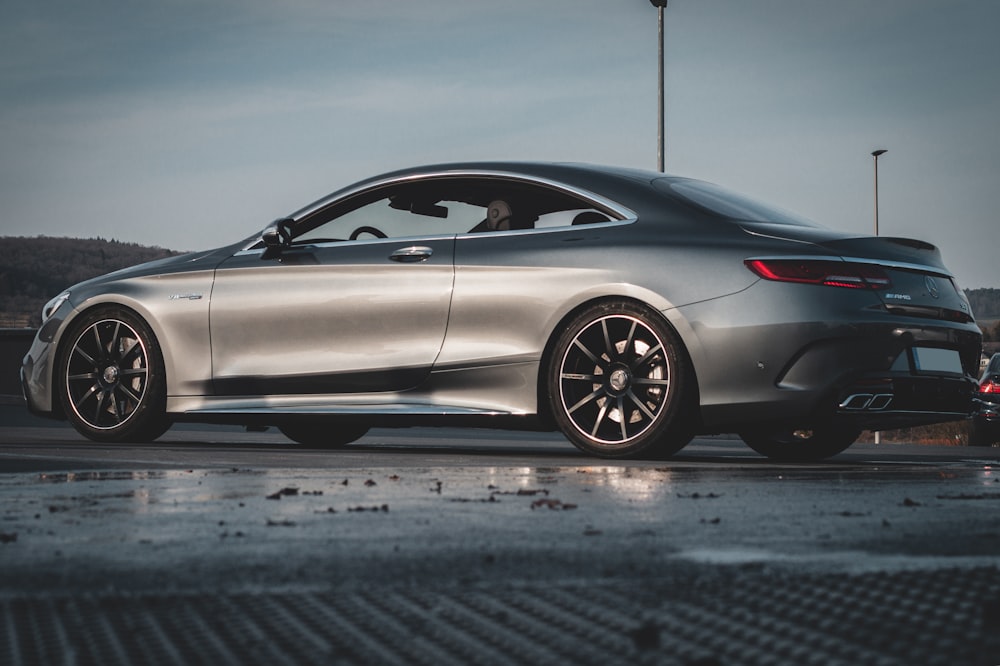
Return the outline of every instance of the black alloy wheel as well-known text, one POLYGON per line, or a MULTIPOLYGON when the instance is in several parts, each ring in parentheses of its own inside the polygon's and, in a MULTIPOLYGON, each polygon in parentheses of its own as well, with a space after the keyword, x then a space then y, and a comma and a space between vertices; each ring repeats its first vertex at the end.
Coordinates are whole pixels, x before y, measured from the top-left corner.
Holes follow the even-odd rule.
POLYGON ((571 320, 556 341, 551 358, 548 381, 550 407, 560 429, 580 450, 603 457, 614 458, 637 457, 668 457, 683 448, 691 439, 692 370, 679 338, 657 312, 630 301, 610 301, 589 307, 571 320))
POLYGON ((86 314, 71 326, 64 338, 69 344, 61 355, 58 370, 61 398, 66 416, 80 433, 93 440, 109 442, 134 441, 152 441, 168 429, 170 424, 165 415, 165 379, 160 348, 147 324, 133 312, 120 308, 102 308, 86 314))

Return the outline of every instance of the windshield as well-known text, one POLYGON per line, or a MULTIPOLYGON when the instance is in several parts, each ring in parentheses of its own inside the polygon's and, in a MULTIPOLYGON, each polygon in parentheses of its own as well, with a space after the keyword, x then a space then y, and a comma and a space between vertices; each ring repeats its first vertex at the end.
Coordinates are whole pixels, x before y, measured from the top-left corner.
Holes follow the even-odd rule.
POLYGON ((763 203, 708 182, 693 180, 674 180, 663 178, 655 182, 657 187, 668 191, 697 206, 724 217, 744 221, 821 228, 821 226, 807 219, 774 206, 763 203))

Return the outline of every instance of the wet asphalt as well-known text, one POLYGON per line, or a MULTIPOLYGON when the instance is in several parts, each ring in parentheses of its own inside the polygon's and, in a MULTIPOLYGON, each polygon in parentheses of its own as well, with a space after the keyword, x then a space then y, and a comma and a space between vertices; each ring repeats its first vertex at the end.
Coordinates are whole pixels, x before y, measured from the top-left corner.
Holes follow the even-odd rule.
POLYGON ((1000 663, 1000 449, 859 445, 823 465, 775 465, 756 456, 735 439, 699 439, 670 462, 612 462, 583 457, 556 435, 440 430, 376 430, 345 451, 303 451, 272 432, 177 428, 152 445, 108 447, 86 442, 64 427, 34 421, 0 406, 0 606, 2 663, 396 663, 1000 663))

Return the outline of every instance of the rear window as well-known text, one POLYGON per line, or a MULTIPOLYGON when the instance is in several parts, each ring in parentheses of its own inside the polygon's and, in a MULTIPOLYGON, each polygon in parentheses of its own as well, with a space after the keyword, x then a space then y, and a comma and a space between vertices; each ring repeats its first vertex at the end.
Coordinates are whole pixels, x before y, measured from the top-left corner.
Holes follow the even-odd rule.
POLYGON ((693 180, 674 180, 663 178, 655 181, 655 186, 659 189, 668 191, 688 202, 708 211, 724 217, 743 221, 817 228, 821 226, 801 216, 753 199, 708 182, 693 180))

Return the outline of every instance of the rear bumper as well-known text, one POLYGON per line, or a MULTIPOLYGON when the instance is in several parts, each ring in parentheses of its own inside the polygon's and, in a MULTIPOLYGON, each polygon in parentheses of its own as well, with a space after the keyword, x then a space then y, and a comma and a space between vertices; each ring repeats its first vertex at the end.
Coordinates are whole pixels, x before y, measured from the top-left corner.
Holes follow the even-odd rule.
MULTIPOLYGON (((782 425, 806 426, 833 421, 862 429, 891 429, 966 419, 973 414, 982 335, 976 325, 945 322, 904 321, 878 308, 855 311, 853 319, 791 322, 742 328, 702 327, 704 347, 722 350, 699 376, 703 432, 732 432, 748 427, 782 425), (914 349, 945 350, 953 354, 954 364, 948 371, 921 370, 914 349)), ((737 312, 731 318, 750 317, 753 313, 737 312)))
POLYGON ((981 429, 985 432, 995 432, 1000 433, 1000 404, 977 399, 974 401, 975 407, 975 412, 973 415, 973 419, 977 427, 981 429))
POLYGON ((841 390, 837 398, 834 420, 864 429, 880 430, 901 428, 966 419, 975 412, 975 397, 978 384, 971 377, 911 376, 895 376, 874 375, 864 377, 841 390))

